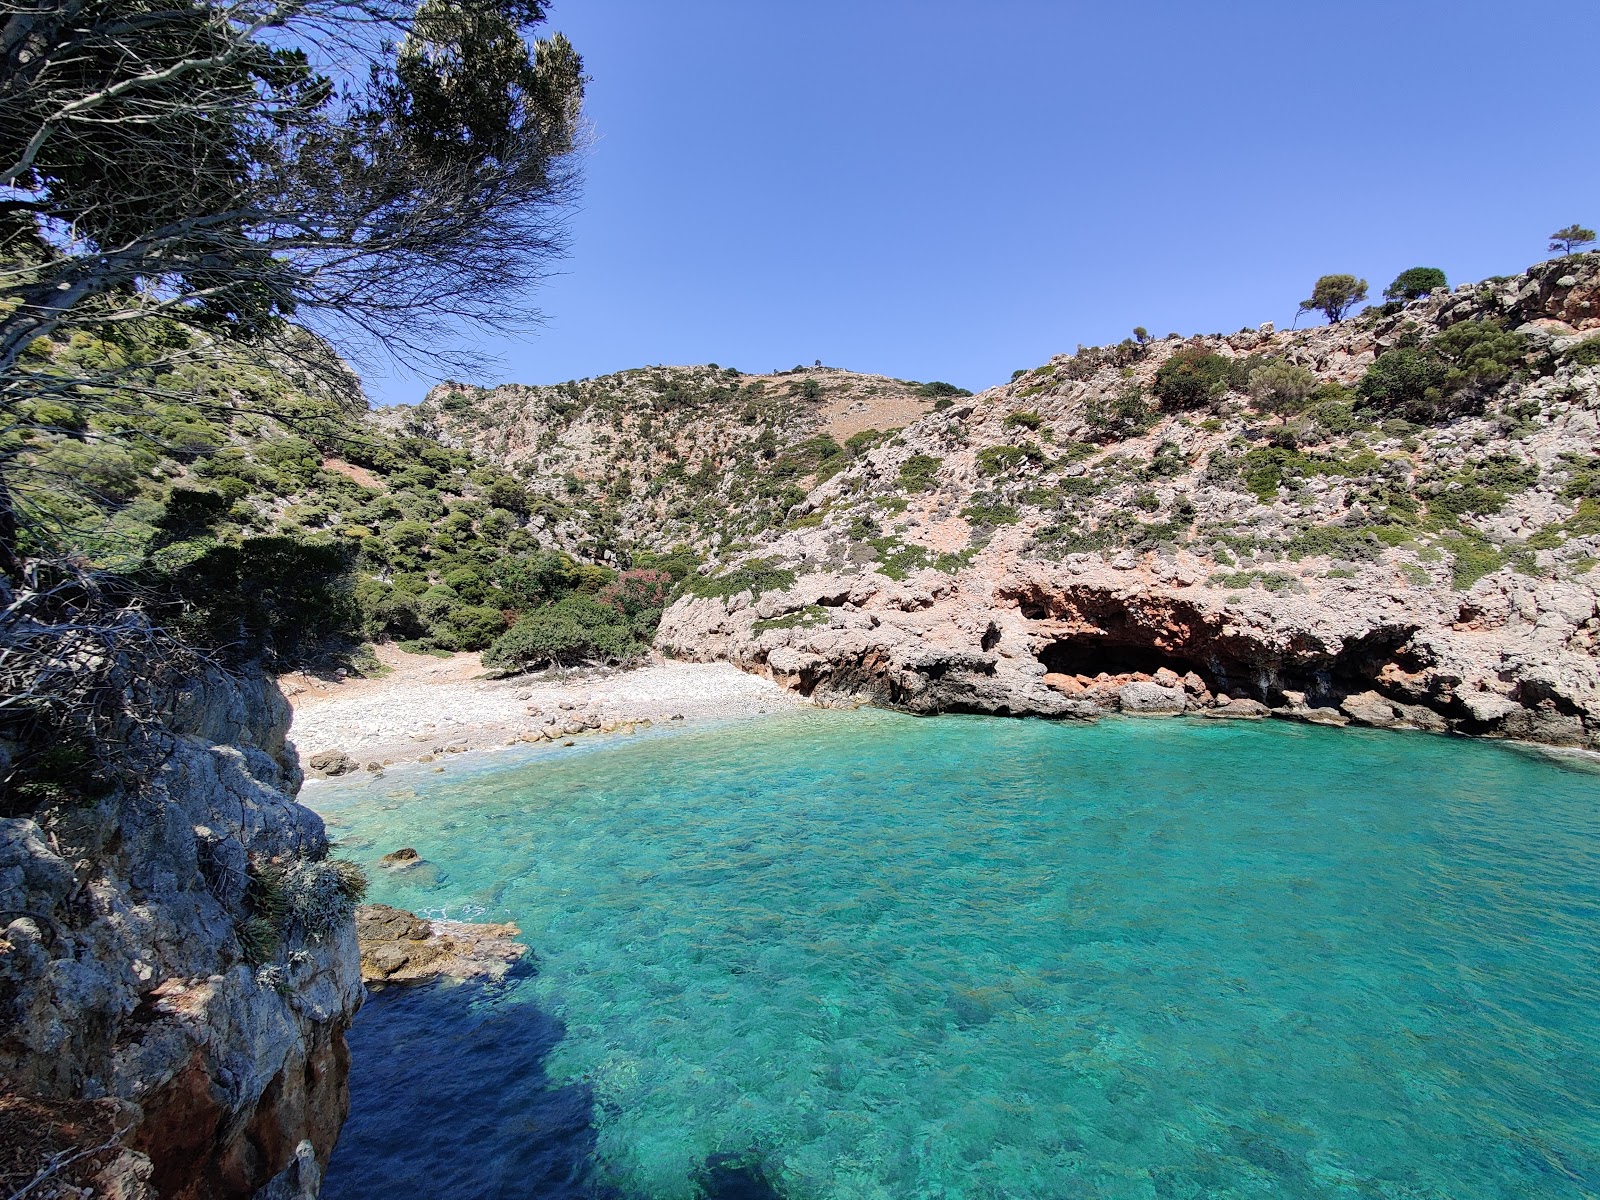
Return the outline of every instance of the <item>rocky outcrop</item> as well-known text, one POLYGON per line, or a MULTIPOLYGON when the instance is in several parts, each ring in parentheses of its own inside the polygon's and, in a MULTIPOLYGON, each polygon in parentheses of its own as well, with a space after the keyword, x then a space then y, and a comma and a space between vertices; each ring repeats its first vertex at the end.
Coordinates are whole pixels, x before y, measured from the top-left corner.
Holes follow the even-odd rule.
POLYGON ((271 680, 206 670, 151 703, 166 715, 165 728, 145 741, 141 769, 101 796, 68 793, 25 814, 0 820, 0 1076, 9 1092, 46 1104, 106 1098, 127 1114, 120 1144, 147 1160, 149 1194, 186 1200, 249 1196, 307 1156, 324 1163, 348 1109, 346 1029, 363 996, 353 922, 339 917, 338 889, 347 877, 325 861, 329 844, 320 818, 293 800, 302 779, 286 734, 290 709, 271 680), (286 887, 270 920, 259 911, 264 870, 286 887))
POLYGON ((914 712, 967 711, 1082 719, 1103 712, 1200 712, 1434 730, 1600 748, 1600 361, 1600 254, 1546 262, 1523 275, 1460 288, 1330 327, 1124 344, 1061 356, 1010 384, 921 419, 817 487, 790 512, 790 524, 705 571, 707 578, 666 612, 656 643, 668 655, 730 661, 825 703, 873 702, 914 712), (1473 334, 1500 337, 1501 365, 1481 369, 1454 414, 1424 426, 1367 408, 1354 389, 1380 354, 1430 343, 1464 322, 1473 334), (1249 373, 1270 361, 1305 368, 1319 389, 1301 417, 1263 416, 1248 394, 1249 373), (1160 371, 1180 353, 1223 367, 1210 397, 1176 406, 1163 399, 1160 371), (1109 433, 1105 411, 1124 400, 1139 418, 1109 433))
POLYGON ((363 906, 356 911, 362 978, 373 985, 429 982, 440 978, 499 980, 526 952, 525 946, 513 940, 521 931, 513 924, 483 924, 421 918, 407 911, 377 904, 363 906))

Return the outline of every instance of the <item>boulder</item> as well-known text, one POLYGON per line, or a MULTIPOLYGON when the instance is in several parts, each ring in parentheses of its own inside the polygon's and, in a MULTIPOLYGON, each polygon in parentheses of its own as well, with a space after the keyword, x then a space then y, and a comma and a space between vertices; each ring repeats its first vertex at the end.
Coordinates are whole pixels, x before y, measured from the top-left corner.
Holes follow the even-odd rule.
POLYGON ((329 777, 341 776, 357 770, 359 764, 344 751, 335 749, 315 753, 310 756, 308 763, 311 769, 329 777))
POLYGON ((419 852, 412 847, 405 847, 384 855, 380 858, 379 863, 383 867, 391 869, 404 869, 418 866, 423 860, 419 852))
POLYGON ((1383 728, 1394 726, 1400 722, 1400 718, 1393 704, 1374 691, 1370 691, 1345 697, 1338 706, 1342 712, 1357 724, 1383 728))
POLYGON ((520 931, 514 924, 478 924, 439 920, 426 920, 407 911, 380 904, 360 906, 355 913, 363 982, 373 985, 426 982, 441 978, 503 977, 509 966, 526 954, 526 947, 512 940, 520 931))
POLYGON ((1187 706, 1187 699, 1182 687, 1167 687, 1155 683, 1133 682, 1123 686, 1117 693, 1121 709, 1124 713, 1143 715, 1169 715, 1184 712, 1187 706))
POLYGON ((1266 705, 1253 699, 1233 699, 1214 708, 1203 710, 1202 716, 1211 719, 1231 719, 1260 720, 1265 718, 1271 713, 1266 705))

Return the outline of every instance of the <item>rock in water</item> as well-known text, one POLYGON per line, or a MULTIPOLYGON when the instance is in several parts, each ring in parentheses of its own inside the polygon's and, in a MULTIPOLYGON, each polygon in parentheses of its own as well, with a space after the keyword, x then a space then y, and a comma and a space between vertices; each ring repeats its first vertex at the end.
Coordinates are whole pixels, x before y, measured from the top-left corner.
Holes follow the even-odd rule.
POLYGON ((372 984, 426 982, 441 978, 500 978, 528 949, 513 939, 521 932, 514 924, 478 924, 441 920, 429 920, 386 904, 362 905, 356 915, 363 981, 372 984))
POLYGON ((312 754, 308 760, 310 768, 326 776, 336 777, 355 771, 358 767, 358 763, 342 750, 330 750, 312 754))
POLYGON ((1118 693, 1121 708, 1124 713, 1140 715, 1171 715, 1182 713, 1187 708, 1187 700, 1182 687, 1168 687, 1155 683, 1133 682, 1122 687, 1118 693))

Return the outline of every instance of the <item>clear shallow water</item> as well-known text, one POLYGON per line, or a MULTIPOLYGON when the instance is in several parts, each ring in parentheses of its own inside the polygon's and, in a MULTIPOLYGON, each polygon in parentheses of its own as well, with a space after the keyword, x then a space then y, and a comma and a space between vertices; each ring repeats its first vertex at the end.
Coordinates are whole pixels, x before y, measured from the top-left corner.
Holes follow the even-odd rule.
POLYGON ((381 993, 352 1031, 354 1111, 328 1173, 328 1200, 405 1195, 462 1196, 1102 1197, 1594 1197, 1600 1189, 1600 773, 1506 748, 1438 738, 1267 724, 1110 721, 1091 726, 868 713, 816 713, 561 751, 464 772, 323 789, 309 796, 354 858, 415 845, 432 867, 399 877, 374 869, 374 898, 434 914, 519 922, 540 968, 496 988, 381 993))

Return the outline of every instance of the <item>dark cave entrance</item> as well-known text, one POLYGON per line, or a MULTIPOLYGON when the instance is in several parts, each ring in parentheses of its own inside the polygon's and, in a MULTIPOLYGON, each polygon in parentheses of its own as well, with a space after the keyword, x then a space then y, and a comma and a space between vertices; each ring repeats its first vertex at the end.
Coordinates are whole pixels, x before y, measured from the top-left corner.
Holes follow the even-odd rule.
POLYGON ((1194 662, 1181 655, 1150 646, 1114 643, 1103 637, 1087 636, 1052 641, 1039 651, 1037 658, 1049 672, 1093 678, 1102 673, 1113 676, 1144 673, 1151 675, 1167 667, 1181 676, 1192 671, 1212 686, 1212 674, 1205 664, 1194 662))
POLYGON ((1038 650, 1037 659, 1049 672, 1094 678, 1102 673, 1110 676, 1153 675, 1164 667, 1181 676, 1194 672, 1211 692, 1255 699, 1273 705, 1283 704, 1286 691, 1303 693, 1312 706, 1335 705, 1346 696, 1371 690, 1386 694, 1394 689, 1384 680, 1385 669, 1392 664, 1411 674, 1422 666, 1408 644, 1414 631, 1408 628, 1383 628, 1347 643, 1334 655, 1318 646, 1293 644, 1279 651, 1242 639, 1199 636, 1197 643, 1168 650, 1134 638, 1141 632, 1130 621, 1125 628, 1103 634, 1084 634, 1053 640, 1038 650))

